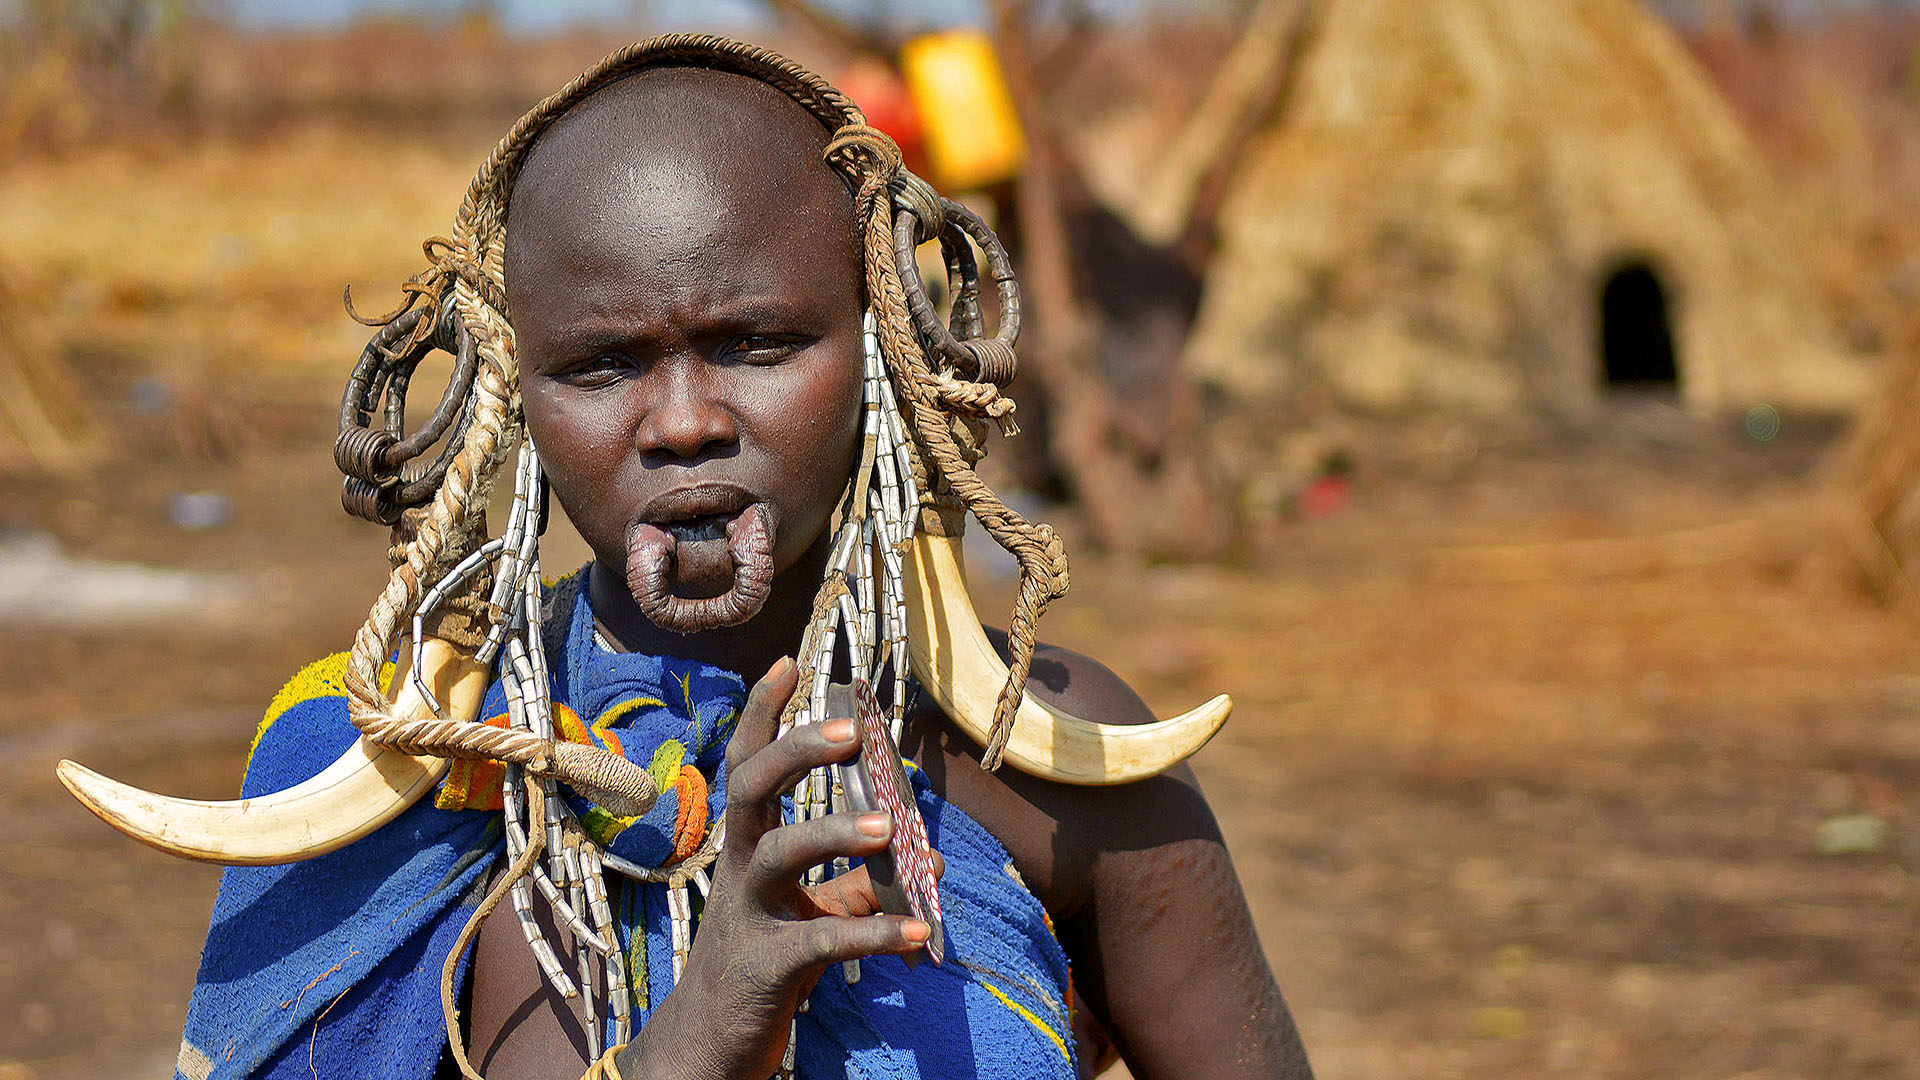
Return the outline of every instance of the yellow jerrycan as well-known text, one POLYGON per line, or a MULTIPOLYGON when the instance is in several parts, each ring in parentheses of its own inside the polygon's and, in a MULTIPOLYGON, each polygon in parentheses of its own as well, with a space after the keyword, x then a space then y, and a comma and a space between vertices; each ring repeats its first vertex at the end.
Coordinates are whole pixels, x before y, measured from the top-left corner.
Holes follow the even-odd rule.
POLYGON ((978 29, 958 28, 913 38, 901 49, 900 68, 923 126, 924 146, 934 185, 950 193, 981 189, 1014 178, 1025 162, 1028 146, 990 37, 978 29))

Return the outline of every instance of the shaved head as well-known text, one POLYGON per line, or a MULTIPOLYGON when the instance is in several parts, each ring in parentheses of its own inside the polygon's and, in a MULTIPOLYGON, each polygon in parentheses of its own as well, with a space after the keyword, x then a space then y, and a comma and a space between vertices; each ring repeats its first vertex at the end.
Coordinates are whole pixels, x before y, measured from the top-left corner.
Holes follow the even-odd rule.
POLYGON ((821 156, 832 134, 815 116, 777 89, 748 76, 699 68, 665 67, 640 72, 595 92, 542 132, 517 178, 510 199, 506 267, 508 283, 544 269, 545 242, 558 234, 577 234, 624 221, 632 244, 658 243, 671 237, 695 240, 702 231, 716 238, 749 223, 768 239, 776 232, 806 236, 817 260, 834 259, 857 268, 858 252, 852 221, 852 196, 843 178, 821 156))

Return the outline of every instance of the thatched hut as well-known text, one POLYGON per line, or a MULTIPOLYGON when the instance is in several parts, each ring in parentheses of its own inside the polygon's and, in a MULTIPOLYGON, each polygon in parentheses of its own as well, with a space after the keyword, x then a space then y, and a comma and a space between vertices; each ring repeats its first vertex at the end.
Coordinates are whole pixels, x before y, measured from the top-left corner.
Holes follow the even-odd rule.
POLYGON ((1316 0, 1285 86, 1236 167, 1225 196, 1200 314, 1184 358, 1191 372, 1232 402, 1283 407, 1306 390, 1367 411, 1447 410, 1475 416, 1541 412, 1578 420, 1593 414, 1611 386, 1664 386, 1693 412, 1710 413, 1765 403, 1792 410, 1850 410, 1871 391, 1872 364, 1839 345, 1760 157, 1732 112, 1668 25, 1634 0, 1316 0))

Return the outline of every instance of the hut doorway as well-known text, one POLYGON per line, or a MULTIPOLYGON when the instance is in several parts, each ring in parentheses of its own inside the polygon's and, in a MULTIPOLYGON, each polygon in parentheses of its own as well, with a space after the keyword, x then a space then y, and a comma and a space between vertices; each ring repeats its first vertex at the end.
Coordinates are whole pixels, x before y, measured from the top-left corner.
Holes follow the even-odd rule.
POLYGON ((1636 260, 1622 264, 1604 279, 1599 298, 1599 318, 1602 385, 1606 390, 1678 393, 1678 366, 1671 325, 1669 297, 1663 281, 1648 263, 1636 260))

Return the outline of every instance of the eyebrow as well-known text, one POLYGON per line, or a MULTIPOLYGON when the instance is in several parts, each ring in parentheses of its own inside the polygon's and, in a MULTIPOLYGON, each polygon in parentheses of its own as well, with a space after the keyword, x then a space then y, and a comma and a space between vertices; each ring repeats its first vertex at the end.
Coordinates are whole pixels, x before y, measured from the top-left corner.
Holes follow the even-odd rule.
MULTIPOLYGON (((690 328, 693 337, 716 337, 757 328, 782 327, 796 331, 818 329, 825 313, 812 311, 806 306, 766 296, 752 296, 719 303, 710 307, 698 325, 690 328)), ((598 349, 630 347, 637 343, 649 343, 657 336, 633 322, 596 314, 567 322, 550 332, 549 339, 560 351, 571 354, 598 349)))

